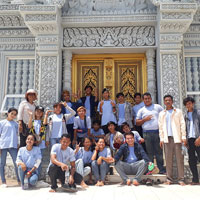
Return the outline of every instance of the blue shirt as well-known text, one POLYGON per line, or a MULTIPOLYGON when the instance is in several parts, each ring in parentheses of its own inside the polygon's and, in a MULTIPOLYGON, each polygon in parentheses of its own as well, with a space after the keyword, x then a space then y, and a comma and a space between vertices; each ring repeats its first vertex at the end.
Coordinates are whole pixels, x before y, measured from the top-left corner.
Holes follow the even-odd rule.
POLYGON ((84 147, 81 147, 77 153, 75 157, 76 157, 76 160, 81 159, 82 159, 84 164, 90 163, 93 161, 91 159, 93 154, 92 151, 88 150, 90 151, 86 151, 85 152, 84 147))
POLYGON ((109 148, 107 147, 106 147, 102 150, 104 151, 99 151, 98 154, 99 158, 100 156, 105 157, 111 157, 111 152, 109 148))
POLYGON ((0 122, 0 149, 11 148, 17 148, 18 142, 18 124, 14 121, 9 121, 6 119, 1 121, 0 122))
MULTIPOLYGON (((86 122, 87 126, 86 128, 85 125, 84 120, 81 120, 79 116, 76 116, 74 119, 74 127, 72 128, 77 129, 91 129, 91 119, 88 115, 86 118, 86 122)), ((81 132, 83 133, 77 132, 77 136, 81 138, 86 137, 87 137, 87 132, 81 132)))
MULTIPOLYGON (((73 124, 74 122, 74 116, 73 116, 67 120, 66 124, 73 124)), ((72 103, 71 102, 67 102, 67 105, 71 108, 72 107, 72 103)), ((65 107, 66 114, 70 114, 70 111, 66 108, 65 107)))
POLYGON ((152 104, 149 106, 145 106, 141 108, 138 112, 136 119, 140 119, 140 120, 147 116, 151 115, 153 116, 151 120, 144 122, 144 125, 143 123, 142 127, 144 131, 147 130, 157 130, 159 129, 158 124, 158 120, 159 114, 163 109, 160 105, 156 104, 152 104))
POLYGON ((121 104, 118 104, 119 108, 119 116, 118 125, 121 125, 124 121, 125 123, 125 103, 121 104))
POLYGON ((106 135, 105 134, 103 130, 103 129, 100 128, 98 131, 95 131, 92 127, 91 132, 91 133, 94 137, 95 141, 98 141, 99 138, 95 137, 96 136, 106 135))
POLYGON ((62 114, 56 115, 58 114, 53 114, 52 119, 52 123, 53 123, 52 127, 52 131, 51 138, 61 138, 62 134, 62 124, 63 116, 62 114))
POLYGON ((134 146, 130 147, 132 146, 128 146, 129 150, 129 154, 126 161, 128 163, 133 163, 137 161, 138 160, 135 154, 134 150, 134 146))
MULTIPOLYGON (((104 100, 104 103, 102 107, 102 113, 101 124, 102 126, 107 125, 107 124, 109 121, 113 121, 113 122, 117 123, 116 118, 113 112, 113 108, 111 104, 111 100, 104 100)), ((100 112, 100 103, 99 101, 98 108, 98 112, 100 112)))
POLYGON ((173 109, 169 110, 167 110, 166 113, 166 120, 167 130, 168 136, 173 136, 173 133, 171 123, 171 116, 173 112, 173 109))
MULTIPOLYGON (((41 120, 34 120, 34 126, 35 132, 38 136, 40 134, 41 122, 41 120)), ((45 142, 43 139, 42 141, 39 145, 40 149, 45 149, 46 148, 45 143, 45 142)))
POLYGON ((86 116, 90 116, 90 96, 86 96, 85 105, 84 105, 86 109, 86 116))
MULTIPOLYGON (((51 152, 50 154, 52 155, 56 155, 56 158, 58 161, 68 165, 70 165, 70 162, 72 162, 76 160, 75 157, 75 155, 73 149, 72 149, 69 147, 68 147, 64 150, 61 149, 61 144, 55 144, 52 147, 51 152)), ((49 167, 52 164, 51 159, 50 162, 49 167)))
POLYGON ((196 138, 195 133, 193 121, 192 114, 192 112, 188 112, 188 115, 187 113, 190 123, 190 128, 188 136, 190 138, 196 138))
POLYGON ((115 149, 113 143, 114 145, 114 134, 110 134, 110 148, 114 150, 115 149))
POLYGON ((133 106, 132 112, 133 111, 134 122, 136 126, 136 120, 137 114, 140 109, 145 106, 144 102, 140 102, 142 103, 136 104, 137 105, 133 106))
POLYGON ((18 152, 17 157, 17 162, 21 161, 25 164, 28 169, 32 169, 35 165, 37 160, 41 160, 42 159, 41 152, 39 147, 33 146, 32 150, 30 151, 28 151, 26 147, 21 147, 18 152))

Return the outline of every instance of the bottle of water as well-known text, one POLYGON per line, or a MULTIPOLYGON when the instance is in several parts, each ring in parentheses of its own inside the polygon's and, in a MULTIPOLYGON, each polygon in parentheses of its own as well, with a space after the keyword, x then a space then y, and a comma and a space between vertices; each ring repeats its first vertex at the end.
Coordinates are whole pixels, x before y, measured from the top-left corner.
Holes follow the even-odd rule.
POLYGON ((24 190, 27 190, 29 187, 28 181, 28 177, 26 176, 25 175, 24 184, 24 190))
POLYGON ((183 144, 182 147, 182 155, 187 156, 187 149, 183 144))

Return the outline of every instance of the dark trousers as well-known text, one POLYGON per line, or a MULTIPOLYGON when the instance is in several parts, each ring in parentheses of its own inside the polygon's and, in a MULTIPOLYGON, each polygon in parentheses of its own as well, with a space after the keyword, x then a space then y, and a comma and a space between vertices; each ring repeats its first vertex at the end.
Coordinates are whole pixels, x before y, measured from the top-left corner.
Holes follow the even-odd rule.
MULTIPOLYGON (((142 126, 136 126, 135 124, 134 129, 134 130, 138 132, 141 137, 143 138, 143 131, 142 126)), ((145 151, 145 153, 146 151, 147 153, 146 148, 145 142, 141 144, 143 148, 145 151)))
POLYGON ((109 131, 107 125, 105 125, 101 127, 103 130, 105 134, 109 133, 109 131))
POLYGON ((71 147, 73 147, 72 144, 73 138, 74 140, 74 129, 73 128, 74 124, 67 124, 67 129, 68 133, 70 136, 71 143, 71 147))
POLYGON ((200 147, 196 147, 194 143, 196 139, 197 138, 191 138, 189 139, 188 140, 188 147, 189 163, 190 169, 192 173, 193 177, 192 181, 195 183, 199 183, 199 179, 197 167, 197 160, 200 160, 200 147), (197 152, 197 157, 196 155, 197 152))
POLYGON ((22 147, 26 146, 26 140, 27 136, 25 136, 20 133, 20 147, 22 147))
MULTIPOLYGON (((50 176, 51 184, 51 188, 54 189, 58 188, 57 184, 57 180, 58 178, 61 182, 61 185, 64 185, 65 183, 65 171, 62 171, 61 167, 60 167, 56 165, 52 164, 49 168, 48 175, 50 176)), ((79 184, 80 184, 83 179, 83 177, 79 174, 76 172, 75 171, 74 178, 74 183, 79 184)))
POLYGON ((154 155, 156 158, 157 165, 160 171, 160 173, 165 173, 166 171, 166 170, 163 165, 164 164, 163 157, 163 152, 161 148, 160 147, 160 140, 158 131, 154 131, 156 132, 143 132, 143 135, 145 140, 146 148, 148 156, 152 163, 154 160, 154 155))

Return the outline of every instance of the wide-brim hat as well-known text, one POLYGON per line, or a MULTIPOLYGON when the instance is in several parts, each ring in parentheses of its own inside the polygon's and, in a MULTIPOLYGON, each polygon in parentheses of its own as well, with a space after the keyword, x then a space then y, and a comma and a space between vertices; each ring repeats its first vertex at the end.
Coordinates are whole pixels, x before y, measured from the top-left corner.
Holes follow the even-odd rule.
POLYGON ((27 100, 28 94, 35 94, 37 100, 37 93, 34 89, 30 89, 26 92, 25 97, 27 100))

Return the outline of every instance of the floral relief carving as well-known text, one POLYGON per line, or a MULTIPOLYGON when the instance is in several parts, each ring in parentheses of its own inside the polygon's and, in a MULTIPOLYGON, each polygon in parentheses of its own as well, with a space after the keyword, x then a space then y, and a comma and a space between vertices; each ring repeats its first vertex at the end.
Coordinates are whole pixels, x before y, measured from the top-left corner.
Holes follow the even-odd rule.
POLYGON ((55 56, 42 56, 41 59, 41 68, 40 87, 40 96, 41 100, 40 102, 42 106, 49 107, 55 103, 56 101, 56 96, 57 78, 57 57, 55 56))
POLYGON ((11 27, 18 26, 16 27, 22 26, 26 26, 22 17, 21 16, 13 15, 1 15, 0 18, 0 27, 11 27))
POLYGON ((162 70, 163 84, 162 82, 163 88, 163 93, 164 95, 169 94, 173 96, 174 98, 174 104, 177 105, 175 106, 180 105, 180 101, 179 80, 178 65, 179 67, 178 61, 179 59, 177 54, 162 54, 162 70))
POLYGON ((144 46, 154 46, 155 44, 155 31, 153 26, 136 26, 132 27, 109 27, 87 28, 65 28, 64 31, 64 47, 123 47, 144 46))

